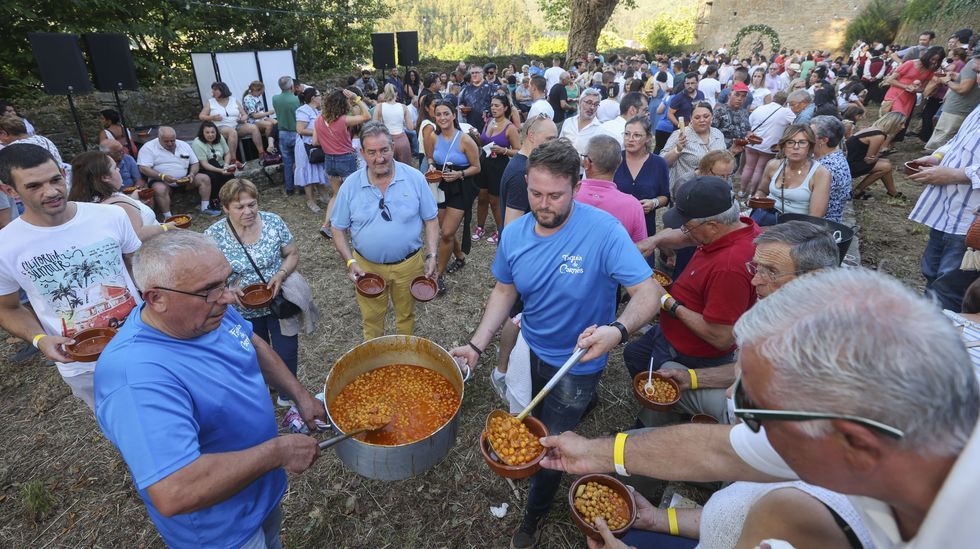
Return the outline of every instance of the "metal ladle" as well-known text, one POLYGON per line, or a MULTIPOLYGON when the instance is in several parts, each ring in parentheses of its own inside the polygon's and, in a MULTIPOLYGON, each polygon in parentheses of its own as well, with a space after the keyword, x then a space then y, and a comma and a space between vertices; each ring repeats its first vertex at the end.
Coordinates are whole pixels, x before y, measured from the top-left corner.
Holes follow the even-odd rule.
MULTIPOLYGON (((572 355, 539 392, 532 400, 525 409, 516 416, 517 421, 522 422, 540 402, 553 388, 567 372, 579 362, 582 357, 586 353, 586 349, 576 347, 572 355)), ((487 440, 490 447, 502 461, 504 461, 501 452, 494 448, 489 436, 490 430, 490 423, 493 418, 512 418, 511 414, 499 409, 495 409, 488 416, 485 425, 486 431, 488 435, 487 440)))
POLYGON ((381 430, 390 424, 394 416, 389 416, 387 420, 382 423, 371 424, 331 438, 319 442, 318 445, 321 450, 328 448, 338 443, 351 437, 362 433, 381 430))

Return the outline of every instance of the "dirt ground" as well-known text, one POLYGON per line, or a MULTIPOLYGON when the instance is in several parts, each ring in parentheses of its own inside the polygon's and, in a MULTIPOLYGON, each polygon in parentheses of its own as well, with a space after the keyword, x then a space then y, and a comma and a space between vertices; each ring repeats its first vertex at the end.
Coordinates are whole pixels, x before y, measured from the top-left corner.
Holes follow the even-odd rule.
MULTIPOLYGON (((5 404, 0 411, 0 440, 6 441, 0 453, 0 547, 132 547, 163 546, 135 490, 127 468, 112 445, 103 438, 90 411, 72 396, 54 367, 37 358, 25 364, 13 364, 10 358, 23 343, 0 333, 0 397, 5 404), (34 521, 29 514, 23 486, 40 482, 51 501, 50 508, 34 521)), ((474 379, 467 385, 456 444, 443 462, 419 477, 397 482, 371 481, 354 475, 329 451, 305 474, 292 476, 284 502, 284 542, 287 547, 506 547, 526 501, 527 482, 518 481, 514 490, 485 466, 475 443, 487 413, 500 405, 487 379, 491 357, 485 358, 474 379), (494 519, 488 507, 509 503, 507 516, 494 519)), ((322 216, 308 212, 301 197, 286 198, 277 188, 264 187, 260 207, 283 215, 301 246, 300 270, 309 280, 324 318, 313 335, 300 337, 300 380, 310 389, 320 388, 332 362, 360 341, 360 319, 353 288, 332 245, 316 233, 322 216)), ((926 239, 926 230, 906 219, 920 188, 897 173, 896 179, 907 200, 885 199, 881 185, 871 188, 875 198, 856 204, 863 265, 890 273, 919 288, 918 259, 926 239)), ((465 268, 448 278, 449 295, 418 307, 416 333, 449 348, 462 343, 479 322, 485 300, 493 284, 489 269, 494 246, 477 242, 465 268)), ((601 404, 577 430, 585 436, 606 435, 631 424, 638 406, 630 395, 624 367, 617 351, 600 385, 601 404)), ((584 539, 571 522, 564 496, 570 479, 566 476, 542 536, 543 547, 584 547, 584 539)), ((910 137, 892 158, 896 165, 918 155, 922 143, 910 137)), ((215 220, 196 216, 191 229, 202 231, 215 220)), ((174 211, 192 211, 191 197, 182 196, 174 211)))

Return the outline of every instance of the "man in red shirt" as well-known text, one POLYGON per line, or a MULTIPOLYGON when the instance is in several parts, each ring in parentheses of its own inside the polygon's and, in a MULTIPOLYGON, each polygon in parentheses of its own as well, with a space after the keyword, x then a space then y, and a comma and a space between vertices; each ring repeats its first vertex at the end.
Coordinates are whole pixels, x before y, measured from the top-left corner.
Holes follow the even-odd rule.
POLYGON ((675 206, 664 215, 664 225, 673 229, 662 231, 638 244, 645 256, 656 248, 671 249, 696 245, 697 250, 685 269, 669 288, 669 292, 661 300, 662 312, 659 324, 626 346, 622 356, 632 376, 649 368, 659 369, 666 361, 673 361, 692 369, 712 367, 734 362, 735 345, 732 329, 739 317, 755 303, 757 295, 745 264, 753 258, 755 247, 753 240, 761 231, 749 217, 740 217, 737 203, 733 200, 731 188, 722 178, 701 175, 686 183, 674 198, 675 206))

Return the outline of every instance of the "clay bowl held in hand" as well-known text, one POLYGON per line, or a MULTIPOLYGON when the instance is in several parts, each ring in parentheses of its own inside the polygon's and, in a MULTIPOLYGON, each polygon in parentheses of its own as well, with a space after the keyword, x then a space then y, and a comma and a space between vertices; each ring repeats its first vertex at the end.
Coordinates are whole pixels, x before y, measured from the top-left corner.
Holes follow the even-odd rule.
POLYGON ((80 331, 70 337, 76 341, 71 345, 65 345, 65 350, 69 356, 79 362, 93 362, 97 360, 103 350, 116 333, 116 329, 106 327, 104 328, 91 328, 80 331))
POLYGON ((719 420, 714 417, 710 415, 704 414, 695 414, 691 419, 691 424, 719 424, 719 420))
POLYGON ((472 107, 466 106, 462 106, 458 108, 462 114, 467 115, 472 111, 472 107))
POLYGON ((749 143, 748 139, 742 138, 736 138, 733 140, 733 144, 737 146, 743 147, 747 145, 749 143))
POLYGON ((677 383, 672 379, 666 377, 655 371, 651 375, 645 370, 636 374, 632 380, 631 389, 634 396, 643 407, 657 411, 670 411, 674 405, 679 401, 681 392, 677 383), (654 387, 653 394, 648 395, 645 386, 648 380, 648 375, 654 387))
POLYGON ((665 273, 658 270, 653 270, 653 274, 652 277, 656 280, 658 284, 665 288, 672 284, 672 278, 665 273))
MULTIPOLYGON (((521 479, 529 477, 541 470, 540 462, 546 453, 546 448, 535 458, 528 462, 520 465, 507 465, 491 450, 487 435, 486 427, 481 432, 479 441, 481 453, 484 459, 494 473, 502 477, 514 479, 521 479)), ((533 416, 527 416, 522 422, 531 433, 540 438, 548 436, 548 430, 542 422, 533 416)))
POLYGON ((138 188, 135 186, 128 186, 120 189, 120 191, 124 194, 128 195, 135 191, 138 188))
POLYGON ((182 214, 169 217, 165 219, 165 223, 174 222, 177 228, 185 229, 191 225, 192 216, 186 214, 182 214))
POLYGON ((191 182, 191 178, 190 176, 187 176, 180 178, 173 181, 174 184, 178 186, 182 186, 186 185, 191 182))
MULTIPOLYGON (((584 489, 590 483, 595 483, 609 488, 618 497, 620 502, 625 503, 625 511, 627 518, 625 526, 611 530, 612 534, 617 537, 625 535, 635 522, 637 513, 635 499, 631 491, 621 482, 612 476, 601 474, 588 474, 577 479, 571 484, 568 495, 568 502, 571 509, 571 515, 575 524, 583 534, 597 541, 601 541, 601 535, 591 522, 586 520, 575 504, 576 497, 580 491, 580 487, 584 489)), ((607 527, 610 519, 606 518, 607 527)), ((622 507, 618 511, 623 512, 622 507)))
POLYGON ((757 145, 762 143, 763 142, 763 138, 757 135, 752 134, 746 137, 746 141, 750 144, 757 145))
POLYGON ((385 291, 386 285, 385 281, 380 275, 373 273, 366 273, 358 279, 355 284, 357 292, 361 295, 368 298, 374 298, 379 296, 385 291))
POLYGON ((909 161, 904 163, 904 174, 908 176, 918 173, 924 168, 930 166, 927 164, 921 163, 914 161, 909 161))
POLYGON ((242 306, 247 309, 254 310, 265 308, 272 302, 274 295, 271 289, 266 288, 266 284, 256 283, 244 287, 242 290, 243 295, 240 299, 242 306))
POLYGON ((430 278, 423 275, 413 279, 410 286, 410 293, 417 301, 424 302, 430 301, 436 297, 438 289, 436 282, 430 278))
POLYGON ((767 209, 771 209, 775 207, 775 199, 766 197, 751 197, 748 201, 748 205, 750 208, 767 209))
POLYGON ((430 171, 425 173, 425 178, 427 182, 432 183, 438 183, 442 181, 443 175, 441 171, 430 171))
POLYGON ((138 195, 139 199, 143 200, 147 200, 152 198, 155 193, 153 189, 149 187, 145 188, 139 189, 138 195))

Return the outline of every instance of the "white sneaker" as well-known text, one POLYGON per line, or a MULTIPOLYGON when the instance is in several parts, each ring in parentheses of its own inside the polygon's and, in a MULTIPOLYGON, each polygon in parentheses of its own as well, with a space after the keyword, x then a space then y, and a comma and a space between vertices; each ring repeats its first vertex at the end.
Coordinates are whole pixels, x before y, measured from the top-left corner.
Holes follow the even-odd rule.
POLYGON ((507 386, 505 378, 506 374, 500 372, 496 367, 492 367, 490 373, 490 378, 491 384, 495 391, 502 400, 506 402, 508 401, 506 391, 507 393, 507 386))
POLYGON ((277 396, 277 405, 281 407, 289 408, 289 407, 293 406, 293 402, 290 400, 286 400, 282 398, 277 396))

